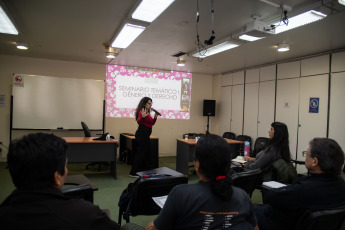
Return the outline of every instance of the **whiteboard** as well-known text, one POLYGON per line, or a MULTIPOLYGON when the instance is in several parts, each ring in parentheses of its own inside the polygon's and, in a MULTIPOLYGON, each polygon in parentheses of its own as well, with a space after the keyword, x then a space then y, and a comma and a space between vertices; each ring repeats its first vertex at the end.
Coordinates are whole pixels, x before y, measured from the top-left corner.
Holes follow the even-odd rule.
POLYGON ((13 99, 12 129, 56 129, 60 128, 67 129, 82 129, 80 121, 84 121, 91 130, 102 130, 103 116, 104 84, 103 80, 80 79, 53 77, 22 74, 14 74, 13 79, 19 76, 23 79, 21 84, 16 84, 14 79, 12 90, 13 99))

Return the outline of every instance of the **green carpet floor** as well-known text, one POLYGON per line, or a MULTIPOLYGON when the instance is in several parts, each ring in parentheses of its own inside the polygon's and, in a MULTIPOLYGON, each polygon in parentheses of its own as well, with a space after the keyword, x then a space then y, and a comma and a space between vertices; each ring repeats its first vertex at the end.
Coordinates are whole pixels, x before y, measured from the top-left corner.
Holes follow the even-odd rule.
MULTIPOLYGON (((69 163, 68 165, 69 175, 79 174, 83 174, 97 186, 100 189, 94 193, 94 204, 98 205, 102 209, 108 209, 113 220, 117 222, 118 218, 118 208, 117 204, 121 193, 126 188, 128 184, 134 181, 136 179, 128 177, 131 166, 124 163, 117 163, 117 173, 118 177, 116 181, 110 173, 110 166, 102 166, 102 170, 98 172, 98 166, 89 167, 88 171, 84 168, 86 164, 82 163, 69 163)), ((15 189, 11 179, 7 168, 6 167, 6 163, 0 163, 0 203, 15 189)), ((159 157, 159 167, 168 167, 175 170, 176 168, 176 157, 159 157)), ((137 224, 145 227, 147 223, 153 220, 156 216, 138 216, 134 217, 131 217, 130 221, 137 224)), ((255 189, 252 198, 254 204, 262 203, 261 192, 255 189)), ((188 183, 195 183, 198 181, 198 177, 190 172, 188 176, 188 183)), ((125 224, 125 221, 121 222, 125 224)))

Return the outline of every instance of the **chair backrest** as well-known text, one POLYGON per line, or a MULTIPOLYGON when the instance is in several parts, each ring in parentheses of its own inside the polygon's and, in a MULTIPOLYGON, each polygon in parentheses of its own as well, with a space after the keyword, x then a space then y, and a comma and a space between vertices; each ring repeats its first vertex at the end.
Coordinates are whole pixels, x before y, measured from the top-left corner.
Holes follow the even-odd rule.
POLYGON ((246 191, 249 196, 251 197, 252 194, 257 185, 261 178, 261 170, 259 169, 254 169, 256 170, 252 170, 236 173, 232 174, 231 177, 233 182, 233 186, 241 188, 245 191, 246 191))
POLYGON ((235 140, 236 136, 235 133, 231 132, 224 132, 222 137, 225 138, 231 139, 235 140))
POLYGON ((157 197, 164 196, 168 195, 174 186, 181 184, 188 184, 188 177, 184 175, 179 176, 169 176, 161 178, 142 178, 137 181, 133 184, 134 188, 133 192, 129 201, 126 208, 120 208, 118 222, 121 226, 121 222, 122 216, 129 223, 129 216, 146 215, 156 215, 160 212, 161 208, 153 201, 152 197, 157 197))
POLYGON ((143 179, 138 185, 129 204, 129 211, 130 215, 134 216, 139 215, 154 215, 158 214, 161 209, 153 200, 152 197, 156 197, 168 195, 172 188, 180 184, 184 184, 188 183, 188 179, 186 176, 174 177, 171 176, 169 177, 150 179, 143 179))
POLYGON ((256 157, 257 153, 258 153, 266 148, 268 144, 269 140, 269 138, 263 137, 258 137, 255 142, 253 148, 253 150, 251 154, 252 157, 256 157))
POLYGON ((83 122, 81 122, 82 127, 84 132, 85 137, 91 137, 91 133, 87 125, 83 122))
MULTIPOLYGON (((246 135, 239 135, 236 137, 236 141, 237 140, 245 142, 246 141, 250 142, 250 148, 251 150, 252 141, 251 137, 246 135)), ((242 143, 239 147, 238 151, 238 155, 239 155, 243 156, 244 150, 244 146, 242 143)))
POLYGON ((81 184, 83 185, 78 185, 73 187, 67 188, 61 190, 64 195, 75 198, 81 198, 92 203, 93 203, 93 190, 90 184, 81 184))
POLYGON ((338 230, 343 229, 344 225, 345 215, 345 206, 340 206, 342 207, 333 208, 318 210, 307 210, 302 216, 299 220, 299 221, 296 227, 296 230, 325 230, 323 229, 332 230, 338 230))

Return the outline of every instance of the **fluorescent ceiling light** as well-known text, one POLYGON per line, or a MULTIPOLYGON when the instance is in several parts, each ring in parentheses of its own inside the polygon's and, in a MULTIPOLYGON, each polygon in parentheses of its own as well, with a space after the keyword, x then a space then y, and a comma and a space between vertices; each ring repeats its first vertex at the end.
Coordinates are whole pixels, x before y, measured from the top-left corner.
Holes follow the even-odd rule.
POLYGON ((192 54, 192 56, 200 58, 204 58, 221 52, 234 48, 240 45, 233 43, 229 41, 227 41, 222 43, 221 43, 212 47, 210 47, 206 49, 199 52, 197 52, 194 54, 192 54))
POLYGON ((17 35, 18 35, 18 31, 17 30, 2 8, 0 5, 0 33, 10 34, 17 35))
POLYGON ((120 48, 126 48, 142 33, 145 29, 145 27, 143 26, 135 25, 128 23, 126 23, 116 37, 111 46, 113 47, 120 48))
POLYGON ((150 22, 154 21, 165 9, 169 7, 174 0, 142 0, 141 2, 132 15, 132 18, 143 21, 150 22))
POLYGON ((254 41, 259 40, 265 37, 258 37, 252 36, 245 34, 244 34, 240 36, 239 35, 239 39, 249 41, 254 41))
POLYGON ((277 26, 277 27, 275 29, 275 34, 278 34, 304 25, 309 24, 322 19, 328 16, 320 12, 312 10, 306 12, 293 17, 288 19, 288 25, 283 24, 283 25, 278 26, 281 22, 275 23, 273 24, 277 26))
POLYGON ((345 5, 345 0, 338 0, 338 3, 344 5, 345 5))

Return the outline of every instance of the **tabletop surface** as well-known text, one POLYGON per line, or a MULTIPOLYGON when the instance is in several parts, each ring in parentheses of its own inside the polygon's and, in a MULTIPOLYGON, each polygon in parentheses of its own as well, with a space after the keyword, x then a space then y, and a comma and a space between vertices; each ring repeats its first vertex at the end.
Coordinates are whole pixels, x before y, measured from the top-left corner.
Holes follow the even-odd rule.
POLYGON ((92 140, 99 137, 61 137, 68 143, 118 143, 118 140, 113 139, 109 140, 92 140))
MULTIPOLYGON (((121 135, 125 136, 130 139, 135 139, 135 134, 133 133, 121 133, 121 135)), ((154 136, 150 136, 150 139, 158 139, 158 137, 154 136)))
MULTIPOLYGON (((177 139, 177 141, 183 142, 188 144, 191 145, 196 145, 196 140, 194 139, 177 139)), ((230 139, 224 138, 229 144, 241 144, 244 142, 242 141, 234 140, 230 139)))

